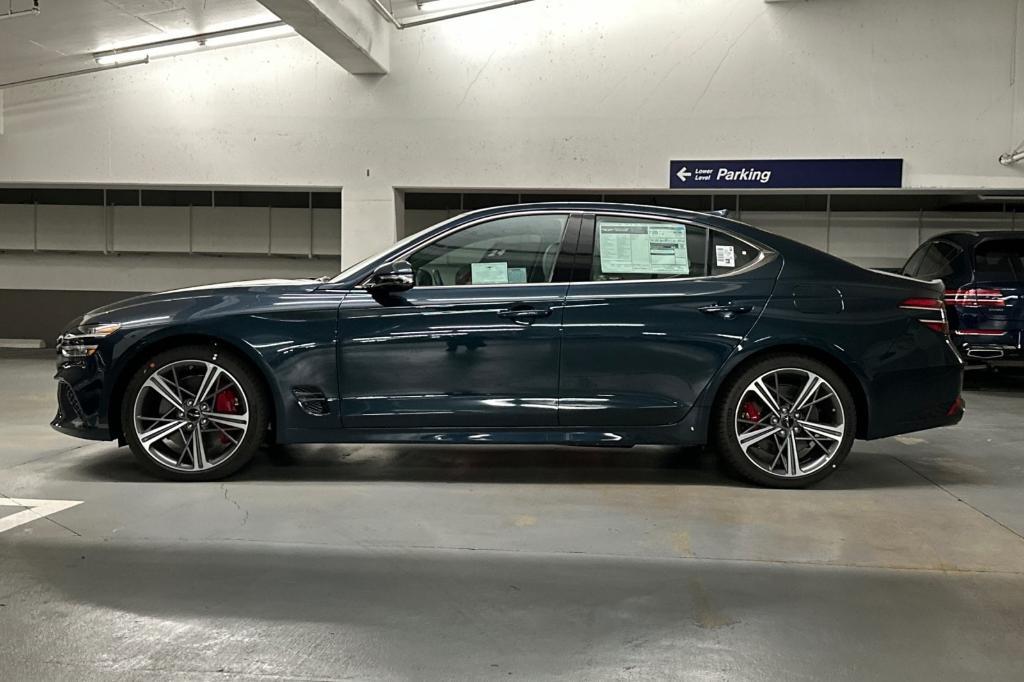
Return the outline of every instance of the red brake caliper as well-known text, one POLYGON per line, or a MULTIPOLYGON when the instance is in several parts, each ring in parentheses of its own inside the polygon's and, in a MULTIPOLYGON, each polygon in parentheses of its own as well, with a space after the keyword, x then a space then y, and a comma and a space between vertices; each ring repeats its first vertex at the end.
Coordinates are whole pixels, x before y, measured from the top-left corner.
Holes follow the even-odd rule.
POLYGON ((762 412, 758 406, 752 401, 747 401, 742 407, 744 417, 751 421, 757 422, 760 420, 762 412))
MULTIPOLYGON (((214 411, 219 413, 232 414, 236 414, 238 410, 238 396, 233 388, 225 388, 216 395, 214 399, 214 411)), ((231 440, 222 432, 219 438, 221 444, 226 445, 230 444, 231 440)))

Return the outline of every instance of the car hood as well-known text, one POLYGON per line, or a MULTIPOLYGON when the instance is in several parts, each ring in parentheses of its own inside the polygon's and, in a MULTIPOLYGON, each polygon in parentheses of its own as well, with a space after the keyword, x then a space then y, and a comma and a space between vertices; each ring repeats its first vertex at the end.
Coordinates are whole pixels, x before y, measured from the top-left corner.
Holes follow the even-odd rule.
POLYGON ((322 279, 264 279, 203 285, 141 295, 119 301, 91 310, 72 324, 133 323, 142 324, 175 318, 180 319, 189 309, 198 310, 208 309, 220 302, 238 302, 268 294, 278 295, 290 292, 312 292, 322 285, 322 279))

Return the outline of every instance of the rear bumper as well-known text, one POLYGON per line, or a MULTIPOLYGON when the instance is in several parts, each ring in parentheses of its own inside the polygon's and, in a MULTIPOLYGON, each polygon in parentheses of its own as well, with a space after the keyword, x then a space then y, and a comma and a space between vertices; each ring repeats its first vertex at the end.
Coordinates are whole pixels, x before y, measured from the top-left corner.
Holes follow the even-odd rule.
POLYGON ((962 420, 965 406, 962 395, 964 364, 952 344, 946 341, 940 349, 928 345, 928 353, 918 349, 922 346, 915 346, 913 357, 927 358, 915 366, 905 357, 901 365, 875 375, 869 389, 869 420, 867 432, 862 436, 869 440, 956 424, 962 420))
POLYGON ((1024 366, 1024 350, 1022 346, 1021 332, 1017 331, 1000 334, 986 334, 957 331, 954 334, 959 354, 969 366, 1024 366))
POLYGON ((962 396, 958 396, 945 407, 940 405, 925 407, 916 411, 912 414, 905 415, 899 420, 878 420, 874 426, 865 436, 865 440, 871 440, 958 424, 964 417, 966 404, 962 396))

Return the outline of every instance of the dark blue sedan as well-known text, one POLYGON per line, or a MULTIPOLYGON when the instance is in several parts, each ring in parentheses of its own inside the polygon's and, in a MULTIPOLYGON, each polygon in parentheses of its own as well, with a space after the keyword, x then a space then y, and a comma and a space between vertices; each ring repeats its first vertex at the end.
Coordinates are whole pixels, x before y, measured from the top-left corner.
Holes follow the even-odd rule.
POLYGON ((142 296, 92 311, 71 324, 59 339, 58 410, 52 426, 74 436, 127 443, 146 470, 177 480, 211 480, 231 475, 250 461, 262 443, 346 442, 529 444, 628 447, 637 444, 699 445, 710 442, 737 473, 765 486, 798 487, 824 479, 844 460, 855 438, 871 439, 957 423, 963 416, 962 363, 949 339, 941 284, 866 270, 793 241, 717 215, 632 205, 564 203, 492 208, 460 216, 414 235, 330 280, 260 281, 208 286, 142 296))

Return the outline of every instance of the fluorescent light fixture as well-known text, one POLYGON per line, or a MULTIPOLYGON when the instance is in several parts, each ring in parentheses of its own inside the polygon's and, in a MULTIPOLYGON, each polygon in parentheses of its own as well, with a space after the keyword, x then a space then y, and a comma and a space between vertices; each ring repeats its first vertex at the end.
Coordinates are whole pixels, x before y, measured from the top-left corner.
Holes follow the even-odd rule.
POLYGON ((140 61, 148 59, 171 56, 187 53, 196 50, 201 46, 197 40, 190 40, 186 42, 149 47, 142 49, 130 49, 96 57, 96 62, 101 65, 113 65, 140 61))
POLYGON ((128 47, 96 53, 93 56, 98 65, 105 66, 116 66, 131 63, 141 63, 156 58, 174 56, 202 49, 224 47, 296 35, 293 28, 281 21, 267 23, 189 36, 181 38, 128 47))

